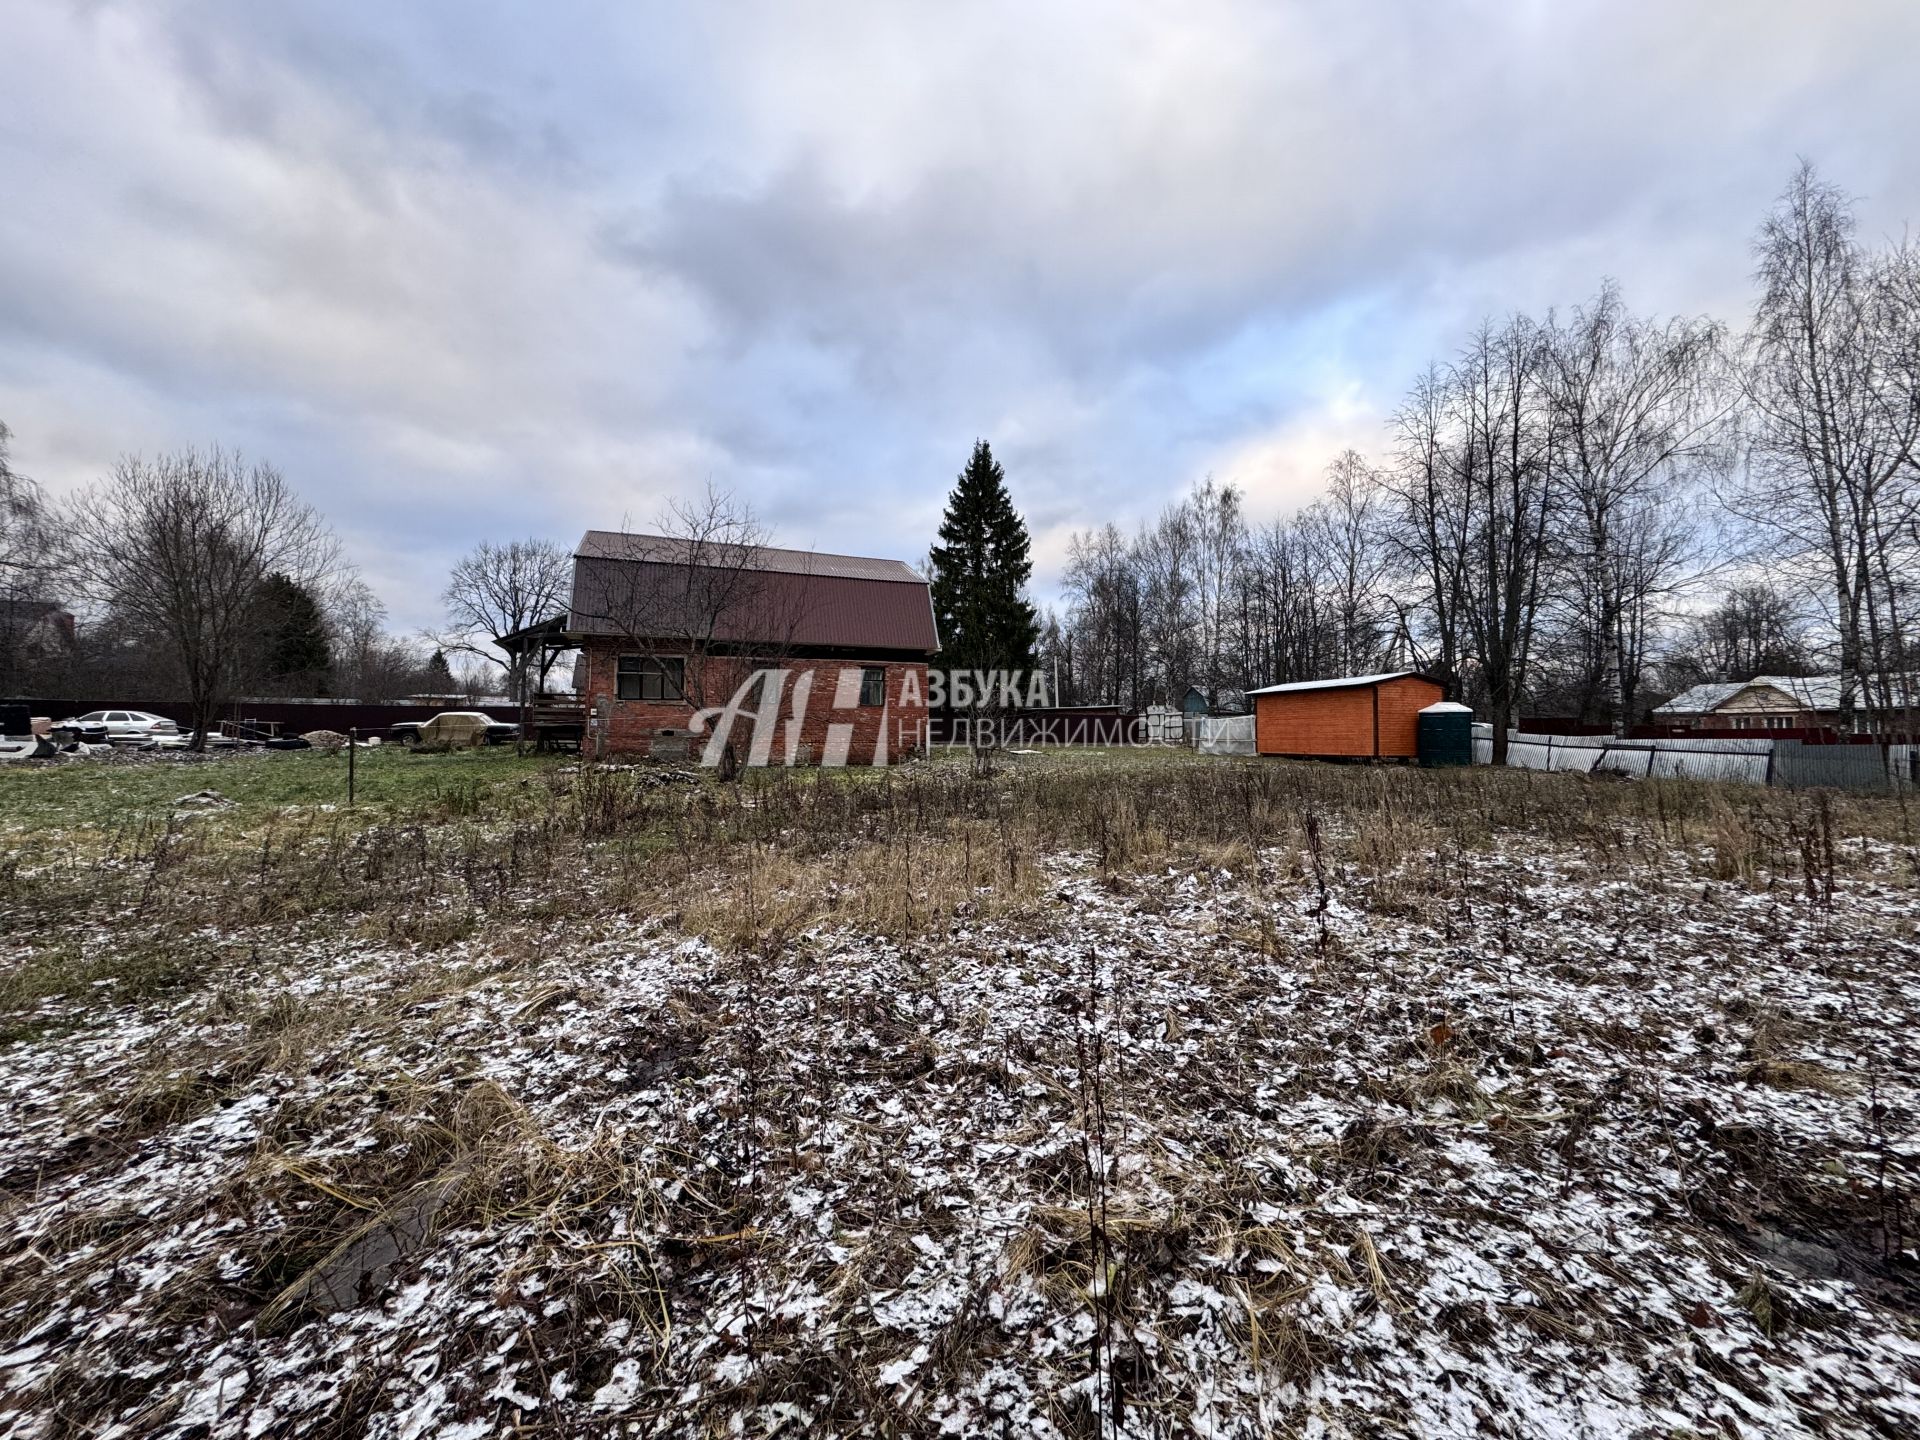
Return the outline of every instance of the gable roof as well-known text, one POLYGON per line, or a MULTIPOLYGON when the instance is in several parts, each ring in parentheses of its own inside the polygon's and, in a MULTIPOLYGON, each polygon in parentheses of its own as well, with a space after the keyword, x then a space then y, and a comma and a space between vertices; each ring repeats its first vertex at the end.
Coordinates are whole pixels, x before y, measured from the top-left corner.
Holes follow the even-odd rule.
POLYGON ((1689 687, 1654 709, 1653 714, 1704 714, 1713 711, 1744 689, 1752 682, 1707 682, 1689 687))
POLYGON ((576 558, 605 559, 683 565, 695 562, 718 568, 738 567, 767 573, 927 584, 925 578, 902 561, 781 548, 603 530, 587 530, 575 551, 576 558))
POLYGON ((762 646, 784 650, 881 650, 933 654, 939 647, 928 582, 911 567, 893 560, 590 529, 576 548, 567 630, 584 635, 667 641, 680 637, 723 645, 762 646))
POLYGON ((1403 678, 1417 678, 1436 684, 1442 684, 1436 677, 1413 670, 1279 684, 1246 692, 1249 696, 1315 690, 1365 687, 1403 678))
MULTIPOLYGON (((1836 674, 1801 677, 1757 676, 1745 682, 1710 682, 1692 686, 1655 709, 1654 714, 1704 715, 1717 711, 1743 692, 1762 687, 1776 691, 1785 703, 1780 708, 1821 712, 1838 710, 1840 705, 1840 676, 1836 674)), ((1864 694, 1857 691, 1857 698, 1864 700, 1864 694)))
MULTIPOLYGON (((1838 711, 1840 704, 1840 675, 1835 674, 1801 677, 1765 676, 1756 677, 1754 684, 1768 686, 1785 694, 1809 710, 1838 711)), ((1856 683, 1856 699, 1864 704, 1866 677, 1861 677, 1856 683)))

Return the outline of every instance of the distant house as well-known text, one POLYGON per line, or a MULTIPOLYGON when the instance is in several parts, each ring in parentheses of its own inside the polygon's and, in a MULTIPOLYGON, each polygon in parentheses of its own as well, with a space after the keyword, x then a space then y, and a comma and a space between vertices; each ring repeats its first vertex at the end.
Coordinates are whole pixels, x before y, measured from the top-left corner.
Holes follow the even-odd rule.
POLYGON ((23 668, 70 653, 76 641, 75 615, 55 601, 18 596, 0 596, 0 694, 9 693, 19 682, 23 668))
POLYGON ((69 648, 75 643, 76 623, 73 613, 51 600, 0 597, 0 635, 7 642, 24 648, 31 647, 46 649, 69 648))
MULTIPOLYGON (((1744 682, 1714 682, 1692 686, 1652 711, 1652 717, 1656 724, 1692 729, 1785 730, 1838 726, 1840 715, 1840 677, 1836 675, 1802 677, 1760 676, 1744 682)), ((1867 696, 1857 693, 1856 703, 1864 708, 1867 696)))
POLYGON ((884 763, 901 758, 925 742, 929 659, 939 647, 928 582, 908 565, 894 560, 596 530, 587 532, 575 552, 569 609, 502 645, 580 650, 575 683, 584 705, 584 742, 589 749, 631 755, 699 754, 695 715, 734 704, 739 716, 730 732, 740 758, 751 763, 884 763), (780 693, 741 689, 761 669, 779 673, 780 693), (755 726, 760 713, 778 721, 755 726))
POLYGON ((1206 695, 1198 686, 1189 686, 1182 699, 1179 707, 1183 715, 1189 718, 1199 717, 1208 715, 1211 708, 1206 695))

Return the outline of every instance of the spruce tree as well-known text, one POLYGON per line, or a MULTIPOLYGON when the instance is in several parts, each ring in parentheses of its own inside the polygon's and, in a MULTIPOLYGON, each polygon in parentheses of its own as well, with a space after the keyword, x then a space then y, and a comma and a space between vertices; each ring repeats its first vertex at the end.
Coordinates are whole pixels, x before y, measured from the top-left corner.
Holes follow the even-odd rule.
POLYGON ((255 603, 262 668, 266 680, 312 690, 321 685, 331 665, 331 641, 324 611, 310 590, 284 573, 268 573, 256 589, 255 603))
POLYGON ((932 596, 942 647, 939 664, 948 669, 1026 670, 1032 667, 1038 630, 1035 612, 1023 593, 1032 573, 1027 527, 1013 506, 1003 471, 985 441, 977 441, 965 470, 957 478, 938 533, 940 542, 929 550, 932 596))
POLYGON ((425 668, 424 679, 426 693, 437 695, 451 694, 454 688, 454 677, 444 651, 435 649, 425 668))

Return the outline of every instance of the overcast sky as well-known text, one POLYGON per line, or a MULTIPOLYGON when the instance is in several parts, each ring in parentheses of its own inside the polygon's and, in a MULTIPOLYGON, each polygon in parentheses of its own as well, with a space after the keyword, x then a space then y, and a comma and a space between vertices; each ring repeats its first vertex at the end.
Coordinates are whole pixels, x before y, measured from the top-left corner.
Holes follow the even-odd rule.
POLYGON ((747 497, 783 544, 918 559, 974 437, 991 440, 1033 530, 1043 599, 1074 528, 1148 518, 1205 473, 1240 484, 1260 519, 1303 504, 1342 445, 1380 450, 1383 418, 1427 358, 1449 352, 1482 315, 1576 303, 1612 274, 1641 309, 1745 316, 1752 229, 1802 154, 1860 198, 1863 228, 1881 236, 1920 218, 1920 3, 1272 3, 537 5, 0 0, 0 418, 15 430, 14 463, 58 492, 98 476, 120 454, 218 442, 272 461, 330 518, 402 629, 432 624, 446 567, 476 541, 652 521, 668 497, 713 483, 747 497))

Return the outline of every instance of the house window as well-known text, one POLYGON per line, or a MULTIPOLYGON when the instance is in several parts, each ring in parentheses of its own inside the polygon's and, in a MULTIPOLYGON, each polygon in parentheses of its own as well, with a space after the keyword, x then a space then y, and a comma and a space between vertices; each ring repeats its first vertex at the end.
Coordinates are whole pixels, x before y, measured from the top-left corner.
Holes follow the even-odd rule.
POLYGON ((641 656, 619 656, 617 663, 616 688, 617 698, 623 701, 647 701, 664 702, 679 701, 684 698, 685 662, 680 658, 657 658, 641 656))
POLYGON ((859 703, 861 707, 882 707, 886 701, 886 672, 884 666, 863 667, 859 703))

